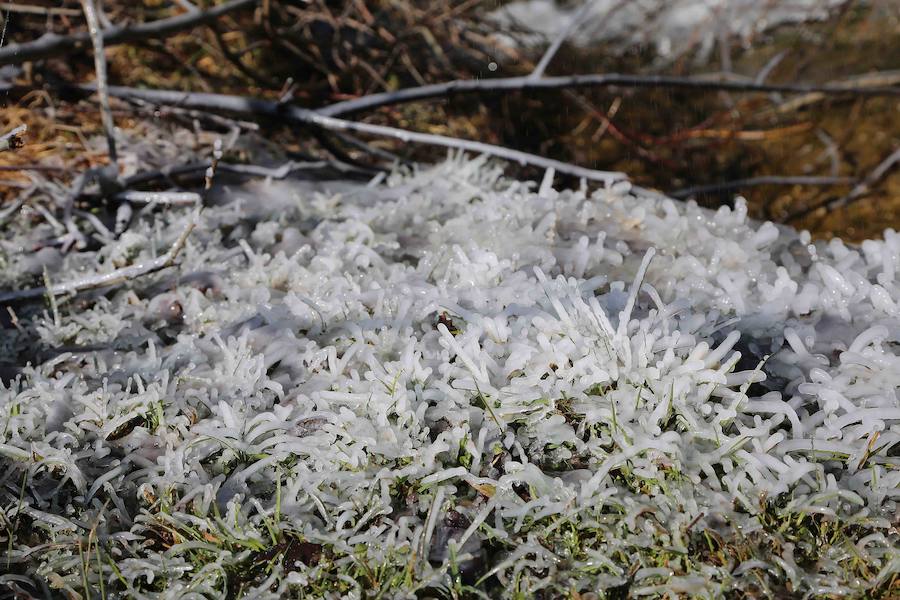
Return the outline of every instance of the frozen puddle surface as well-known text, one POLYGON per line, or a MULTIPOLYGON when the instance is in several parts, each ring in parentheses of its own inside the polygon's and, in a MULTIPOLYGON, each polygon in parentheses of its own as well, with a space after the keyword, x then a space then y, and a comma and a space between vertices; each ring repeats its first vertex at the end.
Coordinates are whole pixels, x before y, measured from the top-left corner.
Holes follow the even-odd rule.
MULTIPOLYGON (((263 183, 237 191, 204 213, 177 267, 83 306, 65 304, 38 323, 45 344, 96 348, 52 357, 0 392, 4 478, 1 520, 16 534, 3 582, 13 587, 42 579, 57 589, 98 589, 101 576, 107 593, 164 597, 303 593, 338 598, 382 591, 389 597, 457 592, 551 597, 612 587, 635 595, 751 593, 860 593, 900 572, 895 516, 900 476, 900 356, 900 234, 851 247, 748 221, 743 203, 714 213, 622 185, 588 194, 507 180, 489 163, 458 159, 377 185, 342 185, 340 194, 315 192, 304 183, 263 183)), ((95 272, 155 256, 179 234, 189 214, 178 209, 162 213, 92 256, 95 272)))

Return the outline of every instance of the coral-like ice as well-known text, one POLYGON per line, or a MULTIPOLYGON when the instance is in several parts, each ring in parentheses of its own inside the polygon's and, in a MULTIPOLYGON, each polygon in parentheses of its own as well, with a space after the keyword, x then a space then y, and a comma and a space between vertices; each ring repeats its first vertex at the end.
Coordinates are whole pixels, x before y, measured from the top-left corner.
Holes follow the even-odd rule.
MULTIPOLYGON (((299 595, 337 597, 436 595, 463 585, 491 596, 553 597, 615 587, 637 596, 674 592, 715 597, 731 589, 760 594, 864 592, 900 572, 895 519, 900 480, 900 283, 900 236, 895 231, 856 247, 749 220, 743 200, 713 212, 617 182, 611 189, 558 191, 507 179, 488 161, 453 157, 433 168, 393 174, 383 184, 340 184, 340 194, 303 182, 267 182, 223 191, 203 213, 175 267, 130 283, 100 298, 57 303, 4 333, 3 353, 20 353, 35 335, 48 350, 0 391, 0 538, 9 551, 0 584, 69 590, 148 598, 299 595)), ((151 258, 167 250, 192 213, 174 208, 134 222, 129 232, 100 250, 43 260, 7 257, 6 280, 44 269, 54 282, 151 258)))

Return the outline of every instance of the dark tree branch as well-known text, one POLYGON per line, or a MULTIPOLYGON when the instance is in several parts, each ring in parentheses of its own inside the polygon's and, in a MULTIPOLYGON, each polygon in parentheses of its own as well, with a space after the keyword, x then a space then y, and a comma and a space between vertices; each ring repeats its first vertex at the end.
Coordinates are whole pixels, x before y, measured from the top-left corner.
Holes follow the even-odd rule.
MULTIPOLYGON (((529 76, 532 79, 542 78, 547 68, 555 56, 562 45, 580 25, 582 25, 590 10, 596 2, 596 0, 585 0, 584 4, 571 17, 567 26, 559 32, 529 76)), ((626 4, 625 0, 619 0, 610 6, 602 16, 602 19, 608 19, 616 12, 626 4)))
POLYGON ((580 9, 573 14, 569 20, 568 24, 562 29, 545 52, 529 76, 532 79, 538 79, 543 77, 545 71, 563 43, 578 26, 582 24, 587 14, 594 4, 595 0, 585 0, 580 9))
MULTIPOLYGON (((330 139, 329 133, 317 128, 312 128, 311 133, 316 140, 334 159, 354 166, 360 169, 366 170, 374 175, 380 170, 371 166, 361 161, 355 159, 346 152, 337 144, 330 139)), ((343 137, 348 138, 353 136, 346 136, 336 132, 332 132, 335 138, 343 137)), ((368 145, 358 139, 360 145, 368 148, 368 145)))
MULTIPOLYGON (((113 86, 109 91, 111 95, 121 97, 134 97, 156 103, 194 109, 219 111, 248 116, 276 118, 297 124, 316 127, 326 130, 378 136, 396 139, 406 143, 414 143, 455 149, 478 154, 486 154, 521 164, 526 164, 546 169, 551 168, 560 173, 608 183, 626 178, 623 173, 590 169, 516 150, 486 143, 443 136, 416 132, 390 127, 350 121, 329 116, 322 112, 255 98, 206 93, 190 93, 166 90, 147 90, 113 86)), ((92 90, 92 86, 81 86, 82 91, 92 90)))
POLYGON ((673 198, 683 199, 700 194, 726 191, 757 186, 772 185, 848 185, 853 183, 854 179, 847 177, 815 176, 761 176, 756 177, 690 187, 668 192, 667 195, 673 198))
POLYGON ((318 110, 319 114, 327 116, 344 116, 388 105, 393 105, 460 94, 595 87, 661 88, 707 90, 723 90, 735 92, 775 92, 805 94, 814 92, 831 95, 900 96, 900 87, 855 85, 841 82, 822 84, 810 83, 780 84, 746 81, 718 80, 700 77, 683 77, 659 75, 586 74, 563 76, 534 78, 530 76, 471 80, 459 80, 369 95, 351 100, 335 103, 318 110))
POLYGON ((237 70, 251 81, 265 88, 274 88, 278 86, 277 82, 264 76, 258 71, 244 64, 240 55, 232 52, 222 34, 220 27, 213 22, 210 27, 213 33, 220 50, 227 61, 234 66, 237 70))
MULTIPOLYGON (((228 13, 255 5, 259 0, 232 0, 203 11, 185 13, 177 16, 128 27, 116 26, 103 30, 103 45, 108 46, 163 37, 191 28, 209 23, 228 13)), ((0 49, 0 66, 21 63, 64 54, 89 45, 90 37, 89 32, 80 32, 70 35, 61 35, 54 33, 48 33, 33 41, 17 44, 10 44, 0 49)))
POLYGON ((861 181, 845 196, 827 204, 828 210, 831 211, 845 206, 857 200, 871 191, 873 187, 883 180, 890 171, 900 160, 900 148, 898 148, 883 160, 861 181))
MULTIPOLYGON (((368 170, 364 172, 351 165, 335 161, 312 161, 298 162, 290 161, 278 167, 270 167, 248 164, 234 164, 219 162, 217 166, 218 172, 247 177, 260 177, 278 179, 283 179, 296 171, 323 169, 330 168, 346 174, 368 174, 368 170)), ((135 174, 125 180, 125 186, 130 187, 149 184, 181 176, 194 175, 205 172, 211 165, 211 160, 168 167, 154 171, 147 171, 135 174)))
POLYGON ((409 161, 389 151, 375 147, 352 135, 335 131, 326 132, 318 128, 312 128, 311 133, 321 146, 338 161, 355 167, 370 174, 375 174, 386 170, 385 168, 369 164, 356 159, 343 150, 340 145, 331 139, 332 137, 341 144, 355 148, 370 156, 381 159, 389 163, 409 164, 409 161))
POLYGON ((88 32, 93 45, 95 68, 101 112, 101 118, 107 139, 109 160, 114 166, 117 161, 117 154, 115 134, 115 127, 107 91, 107 66, 105 57, 103 36, 94 0, 81 0, 84 13, 88 26, 88 32))
POLYGON ((21 165, 0 165, 0 171, 25 171, 48 172, 59 172, 68 170, 65 167, 48 165, 30 164, 25 164, 21 165))
POLYGON ((855 202, 869 193, 879 183, 883 180, 894 166, 900 162, 900 148, 896 149, 884 159, 864 178, 857 180, 851 180, 850 183, 856 182, 856 184, 848 194, 840 198, 823 201, 786 215, 785 221, 790 222, 807 216, 824 207, 830 212, 846 206, 855 202))

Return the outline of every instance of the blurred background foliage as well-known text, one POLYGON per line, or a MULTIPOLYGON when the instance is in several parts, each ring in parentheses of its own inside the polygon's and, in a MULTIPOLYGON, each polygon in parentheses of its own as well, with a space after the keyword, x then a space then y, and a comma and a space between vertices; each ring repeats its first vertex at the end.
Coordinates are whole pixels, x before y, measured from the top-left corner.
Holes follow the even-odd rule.
MULTIPOLYGON (((900 102, 897 97, 822 96, 791 97, 692 90, 602 88, 452 97, 388 107, 354 117, 371 122, 505 145, 594 168, 624 171, 638 184, 668 192, 761 176, 816 175, 863 178, 900 144, 900 102)), ((544 48, 508 43, 520 33, 489 18, 503 3, 496 0, 370 0, 314 1, 262 0, 248 9, 231 13, 211 23, 164 38, 107 47, 110 84, 248 95, 315 107, 361 95, 450 80, 529 74, 544 48)), ((731 40, 711 54, 694 47, 672 60, 660 62, 652 47, 636 45, 623 52, 612 41, 580 46, 565 43, 548 70, 548 75, 605 72, 688 75, 716 73, 751 79, 773 63, 767 82, 827 82, 862 76, 886 86, 900 82, 900 12, 891 2, 844 2, 824 21, 784 25, 757 35, 748 43, 731 40)), ((26 64, 11 76, 31 91, 1 95, 0 129, 7 130, 22 122, 29 124, 28 145, 20 151, 1 155, 0 191, 10 200, 29 175, 14 167, 40 164, 51 177, 67 183, 77 171, 107 162, 104 145, 88 141, 102 132, 95 103, 59 92, 58 82, 94 81, 90 44, 70 54, 26 64)), ((754 216, 811 230, 818 237, 840 236, 853 241, 878 236, 884 228, 900 226, 900 170, 894 169, 862 196, 837 210, 825 206, 848 193, 853 186, 771 185, 719 189, 692 195, 705 207, 732 203, 736 193, 748 197, 754 216)), ((85 29, 79 1, 29 0, 1 5, 7 44, 33 40, 48 32, 66 35, 85 29)), ((110 24, 127 25, 169 17, 195 8, 185 2, 104 0, 102 10, 110 24)), ((113 101, 118 128, 136 132, 185 115, 113 101)), ((268 141, 289 152, 320 153, 322 138, 274 123, 261 123, 268 141)), ((444 151, 407 145, 393 140, 372 140, 372 145, 413 160, 438 161, 444 151)), ((372 158, 332 139, 337 149, 363 163, 372 158)), ((523 168, 516 175, 538 179, 541 173, 523 168)))

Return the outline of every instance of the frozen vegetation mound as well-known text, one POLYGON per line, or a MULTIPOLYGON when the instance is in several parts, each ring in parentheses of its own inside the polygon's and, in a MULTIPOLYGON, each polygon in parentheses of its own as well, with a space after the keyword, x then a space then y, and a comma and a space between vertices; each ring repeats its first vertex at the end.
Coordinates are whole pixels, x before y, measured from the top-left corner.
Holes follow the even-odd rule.
MULTIPOLYGON (((8 552, 0 582, 10 588, 137 598, 226 597, 536 597, 698 596, 887 596, 900 567, 895 524, 900 477, 900 283, 900 234, 852 247, 748 220, 744 202, 713 212, 618 183, 607 189, 566 191, 505 179, 495 164, 455 157, 440 166, 358 185, 270 182, 229 190, 197 217, 184 208, 159 212, 95 253, 72 253, 48 275, 59 279, 148 260, 168 248, 192 217, 198 223, 175 267, 85 302, 68 301, 3 331, 5 354, 37 342, 55 350, 0 389, 1 540, 8 552)), ((3 277, 14 279, 32 266, 8 255, 3 277)))
MULTIPOLYGON (((779 25, 826 19, 831 11, 845 3, 840 0, 585 0, 591 4, 581 23, 571 37, 573 43, 584 47, 609 42, 610 49, 625 52, 637 46, 652 46, 661 59, 674 58, 693 48, 698 48, 701 61, 709 56, 716 43, 735 39, 747 45, 754 35, 779 25)), ((490 15, 502 29, 519 32, 514 38, 520 43, 540 45, 559 36, 580 10, 580 4, 566 6, 560 0, 515 0, 502 6, 490 15)))

